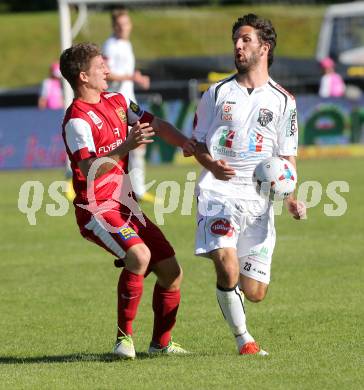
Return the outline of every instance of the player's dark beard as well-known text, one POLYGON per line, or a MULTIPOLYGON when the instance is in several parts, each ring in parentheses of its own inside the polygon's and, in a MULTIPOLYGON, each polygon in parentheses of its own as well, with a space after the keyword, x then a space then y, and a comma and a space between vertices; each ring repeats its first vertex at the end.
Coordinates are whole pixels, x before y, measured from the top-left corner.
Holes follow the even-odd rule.
POLYGON ((239 62, 235 57, 235 65, 237 70, 239 74, 245 74, 253 68, 255 67, 255 66, 259 61, 259 52, 254 52, 250 55, 252 56, 245 62, 243 63, 239 62))

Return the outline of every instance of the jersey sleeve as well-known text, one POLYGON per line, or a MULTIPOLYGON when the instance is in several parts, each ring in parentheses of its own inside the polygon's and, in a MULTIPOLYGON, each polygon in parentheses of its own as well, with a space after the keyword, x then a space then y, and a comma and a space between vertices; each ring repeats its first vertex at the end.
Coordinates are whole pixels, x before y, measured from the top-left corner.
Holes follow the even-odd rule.
POLYGON ((212 88, 204 93, 198 105, 195 115, 194 119, 192 136, 199 142, 206 142, 206 137, 210 126, 213 119, 214 110, 214 106, 215 106, 212 94, 212 88))
POLYGON ((148 112, 143 110, 138 104, 129 99, 125 97, 125 98, 127 105, 127 113, 128 125, 132 126, 138 121, 141 123, 150 123, 154 120, 154 115, 148 112))
POLYGON ((96 157, 96 150, 93 137, 91 126, 87 121, 81 118, 71 118, 65 125, 65 139, 68 147, 72 154, 74 158, 77 162, 81 160, 87 159, 91 157, 96 157))
POLYGON ((284 156, 297 156, 298 142, 298 129, 297 112, 295 100, 291 98, 288 98, 287 106, 284 112, 278 127, 278 154, 284 156))

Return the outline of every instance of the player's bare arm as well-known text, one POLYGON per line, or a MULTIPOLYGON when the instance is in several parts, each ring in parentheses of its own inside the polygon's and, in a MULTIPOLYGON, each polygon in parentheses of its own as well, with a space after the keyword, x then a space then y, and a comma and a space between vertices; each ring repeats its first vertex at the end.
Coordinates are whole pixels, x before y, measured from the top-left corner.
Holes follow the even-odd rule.
POLYGON ((184 157, 190 157, 194 156, 194 155, 196 148, 197 141, 193 138, 191 138, 187 140, 183 146, 183 153, 184 157))
MULTIPOLYGON (((293 192, 292 194, 288 196, 285 200, 285 203, 288 210, 293 216, 293 218, 298 220, 303 219, 305 219, 306 215, 306 207, 305 203, 297 200, 293 192)), ((290 162, 294 167, 297 171, 296 164, 296 158, 293 156, 279 156, 283 158, 284 158, 290 162)))
POLYGON ((152 120, 151 125, 155 131, 156 135, 160 137, 168 143, 174 146, 177 146, 183 148, 184 146, 189 140, 187 137, 171 124, 157 117, 154 117, 153 122, 152 120))
POLYGON ((214 160, 210 154, 205 143, 198 142, 195 147, 195 151, 194 155, 198 162, 204 167, 213 173, 216 178, 220 180, 227 181, 231 179, 231 178, 235 176, 235 170, 225 161, 221 159, 219 160, 214 160))
MULTIPOLYGON (((112 159, 116 162, 121 160, 132 150, 136 148, 141 145, 151 143, 154 141, 149 138, 155 135, 153 128, 147 123, 143 123, 137 122, 131 129, 125 141, 119 146, 104 156, 112 159)), ((80 170, 86 178, 90 169, 92 164, 98 157, 93 157, 88 159, 82 160, 78 163, 80 170)), ((108 172, 116 166, 110 162, 104 162, 99 168, 96 173, 95 178, 97 178, 103 175, 108 172)))

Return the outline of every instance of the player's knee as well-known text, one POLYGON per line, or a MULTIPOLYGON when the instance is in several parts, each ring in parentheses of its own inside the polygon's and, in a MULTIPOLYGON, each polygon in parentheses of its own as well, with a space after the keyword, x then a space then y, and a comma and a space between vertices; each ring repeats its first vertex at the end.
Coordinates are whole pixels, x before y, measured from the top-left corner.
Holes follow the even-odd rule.
POLYGON ((266 295, 267 289, 259 288, 255 289, 248 289, 245 291, 244 292, 245 297, 250 301, 256 303, 260 302, 264 299, 266 295))
POLYGON ((222 267, 220 267, 216 268, 218 281, 223 282, 224 287, 231 287, 236 285, 238 278, 239 271, 237 265, 232 262, 225 262, 222 267))
POLYGON ((152 269, 155 274, 156 274, 158 279, 158 283, 164 288, 170 290, 178 290, 180 287, 182 281, 183 273, 181 268, 174 256, 169 258, 155 264, 152 269))
POLYGON ((140 244, 142 245, 136 245, 131 248, 127 253, 127 264, 129 268, 133 269, 139 273, 145 273, 149 265, 151 257, 151 254, 149 249, 146 245, 140 244))
POLYGON ((180 288, 182 281, 183 275, 183 271, 179 264, 177 264, 176 268, 171 276, 171 279, 169 285, 169 289, 174 290, 176 290, 180 288))
POLYGON ((140 267, 147 268, 150 262, 151 256, 150 250, 145 245, 144 247, 142 250, 141 249, 137 255, 137 263, 138 263, 140 267))

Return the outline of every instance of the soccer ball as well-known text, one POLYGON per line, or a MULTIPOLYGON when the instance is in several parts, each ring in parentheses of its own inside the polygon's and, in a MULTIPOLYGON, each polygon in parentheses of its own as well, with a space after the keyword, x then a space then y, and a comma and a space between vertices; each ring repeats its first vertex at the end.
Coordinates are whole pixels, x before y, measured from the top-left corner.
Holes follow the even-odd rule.
POLYGON ((286 159, 278 157, 270 157, 260 162, 256 167, 253 174, 253 180, 256 184, 256 189, 259 194, 264 197, 268 197, 272 200, 282 200, 289 196, 294 190, 297 183, 297 174, 293 165, 286 159))

